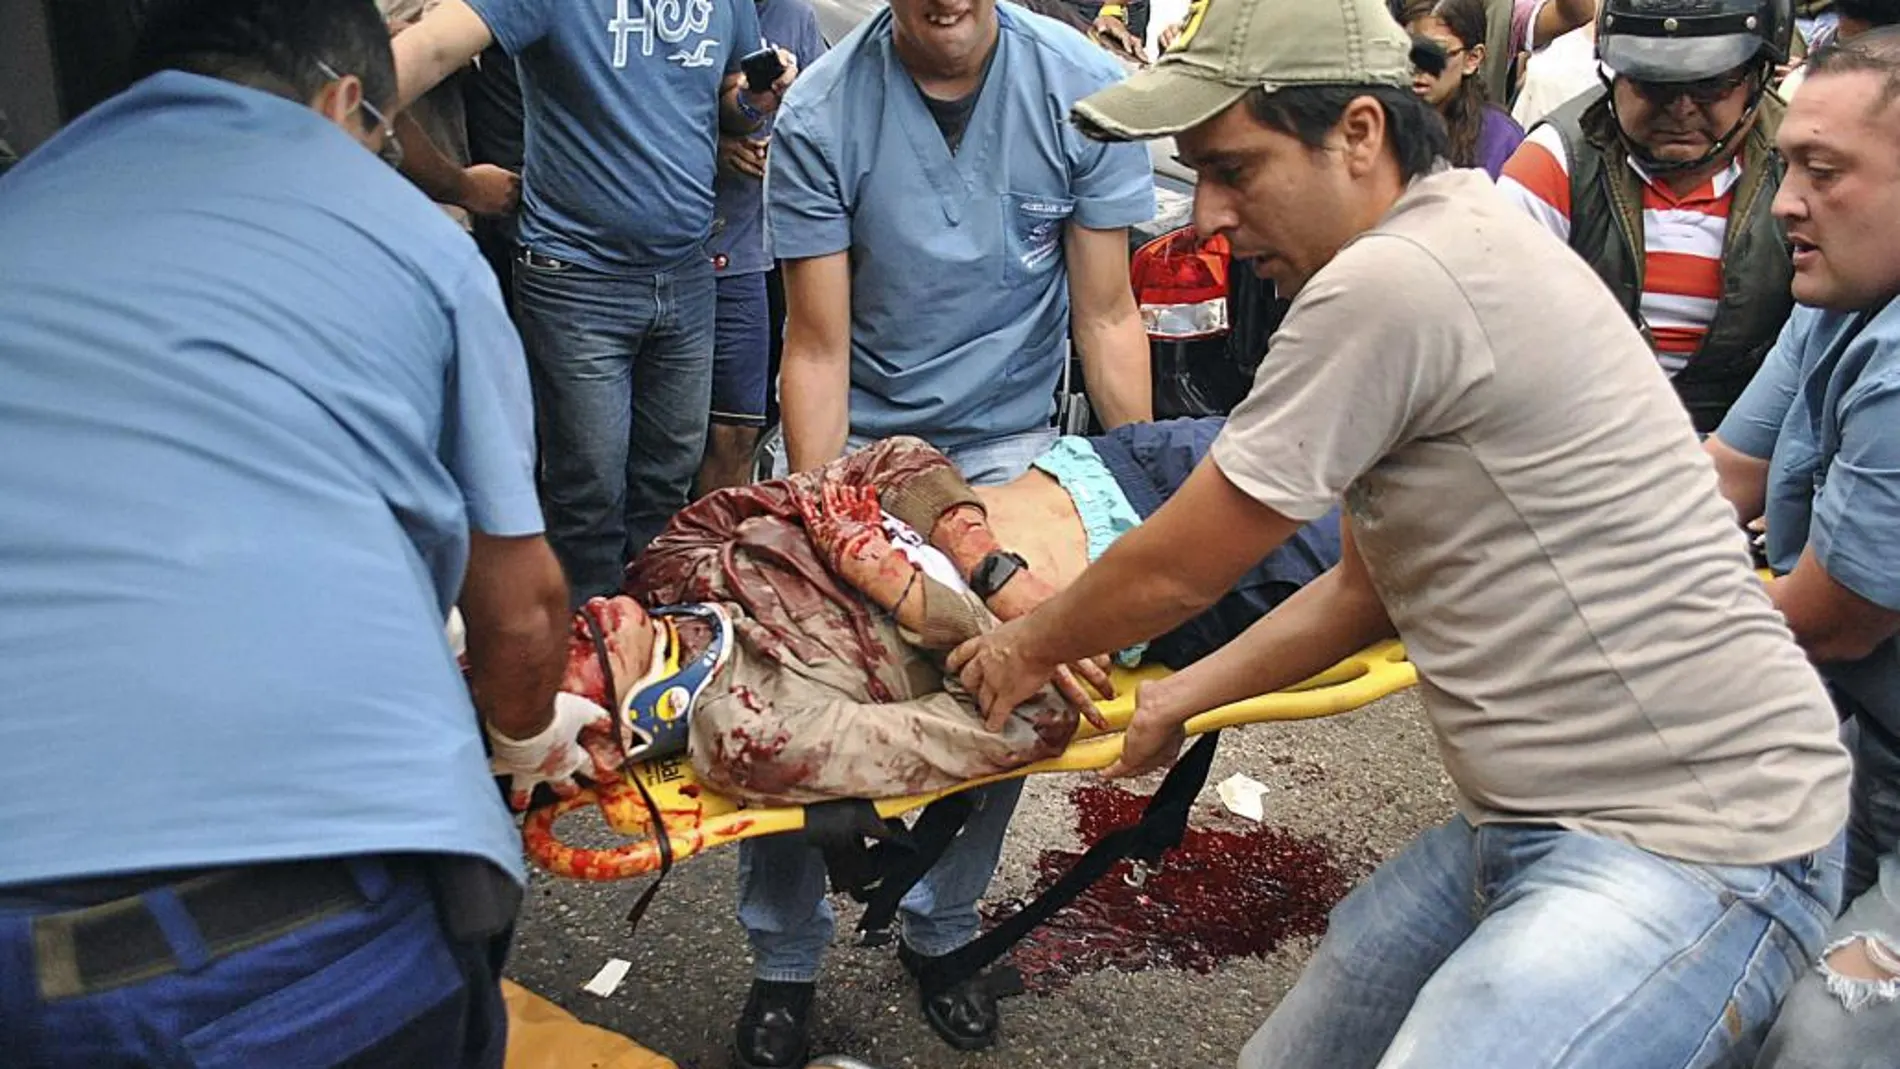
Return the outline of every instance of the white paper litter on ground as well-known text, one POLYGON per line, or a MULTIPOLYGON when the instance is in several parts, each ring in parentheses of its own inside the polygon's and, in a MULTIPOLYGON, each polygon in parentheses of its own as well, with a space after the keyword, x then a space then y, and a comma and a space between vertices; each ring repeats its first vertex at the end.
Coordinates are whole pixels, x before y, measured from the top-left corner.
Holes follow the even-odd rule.
POLYGON ((617 958, 610 958, 590 981, 583 986, 584 991, 602 997, 608 997, 614 994, 630 971, 631 962, 617 958))
POLYGON ((1256 822, 1264 821, 1264 797, 1269 787, 1243 774, 1236 774, 1221 782, 1217 787, 1217 792, 1223 804, 1229 811, 1256 822))

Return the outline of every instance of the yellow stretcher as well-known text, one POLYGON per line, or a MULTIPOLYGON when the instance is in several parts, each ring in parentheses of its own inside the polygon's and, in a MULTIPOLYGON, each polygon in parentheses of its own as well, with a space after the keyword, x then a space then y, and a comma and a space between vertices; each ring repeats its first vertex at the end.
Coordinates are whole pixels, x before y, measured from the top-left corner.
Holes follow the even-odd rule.
MULTIPOLYGON (((621 781, 598 787, 531 813, 524 824, 524 844, 535 863, 557 875, 587 881, 614 881, 661 870, 661 854, 649 808, 633 778, 644 785, 666 826, 674 861, 741 839, 801 830, 805 825, 805 807, 749 807, 700 786, 688 760, 683 757, 636 764, 621 781), (555 828, 559 817, 596 803, 608 826, 630 841, 605 849, 571 847, 558 838, 555 828)), ((1370 647, 1300 685, 1205 712, 1188 723, 1189 735, 1253 723, 1320 718, 1350 711, 1416 683, 1417 675, 1398 642, 1386 642, 1370 647)), ((1104 734, 1085 722, 1063 754, 999 775, 972 780, 936 792, 876 801, 878 815, 888 818, 919 809, 942 797, 999 780, 1039 773, 1105 769, 1121 754, 1123 729, 1133 715, 1136 685, 1167 675, 1167 670, 1158 666, 1114 673, 1118 696, 1099 705, 1112 730, 1104 734)))

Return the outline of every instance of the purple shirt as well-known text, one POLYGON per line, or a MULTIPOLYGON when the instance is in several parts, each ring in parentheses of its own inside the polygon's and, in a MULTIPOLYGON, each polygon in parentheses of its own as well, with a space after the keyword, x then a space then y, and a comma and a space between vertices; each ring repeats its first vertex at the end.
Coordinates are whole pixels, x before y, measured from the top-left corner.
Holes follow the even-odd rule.
POLYGON ((1476 149, 1476 162, 1496 181, 1506 162, 1526 136, 1524 131, 1503 109, 1491 104, 1485 104, 1476 149))

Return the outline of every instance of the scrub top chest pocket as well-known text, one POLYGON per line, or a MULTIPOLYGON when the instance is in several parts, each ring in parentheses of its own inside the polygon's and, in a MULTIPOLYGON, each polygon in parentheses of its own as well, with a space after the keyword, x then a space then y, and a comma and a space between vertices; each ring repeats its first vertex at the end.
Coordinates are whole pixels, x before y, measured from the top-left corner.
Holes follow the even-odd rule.
POLYGON ((1065 226, 1075 209, 1075 201, 1073 197, 1039 194, 1006 193, 1001 196, 1006 249, 1004 283, 1013 286, 1047 278, 1062 258, 1062 242, 1065 226))

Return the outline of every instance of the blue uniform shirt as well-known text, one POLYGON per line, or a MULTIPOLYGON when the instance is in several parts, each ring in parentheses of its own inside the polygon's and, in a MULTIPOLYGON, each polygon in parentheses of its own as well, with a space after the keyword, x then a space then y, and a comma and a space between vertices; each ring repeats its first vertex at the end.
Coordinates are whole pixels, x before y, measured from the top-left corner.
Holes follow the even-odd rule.
POLYGON ((916 85, 893 51, 892 15, 885 9, 857 29, 794 83, 778 119, 766 184, 768 228, 778 258, 799 259, 850 251, 852 278, 851 431, 867 438, 916 433, 946 450, 1047 425, 1067 346, 1069 299, 1063 245, 1066 226, 1113 230, 1146 221, 1154 212, 1152 172, 1145 145, 1104 145, 1082 137, 1066 119, 1074 101, 1122 78, 1120 65, 1084 36, 1050 19, 1000 4, 1001 39, 957 154, 951 154, 916 85))
MULTIPOLYGON (((715 258, 716 274, 726 276, 765 272, 772 268, 774 256, 764 234, 762 184, 757 178, 720 169, 715 182, 715 229, 707 249, 715 258)), ((762 34, 767 41, 794 54, 801 71, 815 62, 827 48, 809 0, 759 0, 756 6, 762 34)), ((753 137, 769 138, 775 116, 767 116, 765 126, 753 137)))
POLYGON ((490 777, 474 710, 443 633, 466 566, 471 526, 504 537, 541 531, 532 477, 532 416, 523 356, 491 273, 468 237, 395 172, 307 106, 221 81, 172 71, 152 76, 78 120, 0 181, 0 473, 0 742, 15 788, 0 793, 0 885, 98 874, 362 853, 425 851, 478 855, 521 875, 519 839, 490 777))
POLYGON ((526 142, 520 240, 539 253, 602 270, 647 273, 676 267, 700 255, 711 228, 720 88, 726 73, 737 70, 739 59, 760 47, 759 23, 752 0, 469 0, 505 51, 517 57, 524 104, 526 142))
MULTIPOLYGON (((1844 313, 1797 306, 1759 372, 1716 432, 1723 442, 1748 456, 1770 460, 1766 510, 1768 561, 1775 574, 1788 574, 1809 547, 1829 576, 1860 596, 1889 610, 1900 611, 1900 432, 1900 299, 1873 313, 1844 313)), ((1821 666, 1824 678, 1892 732, 1900 732, 1900 640, 1890 639, 1861 661, 1821 666)))

